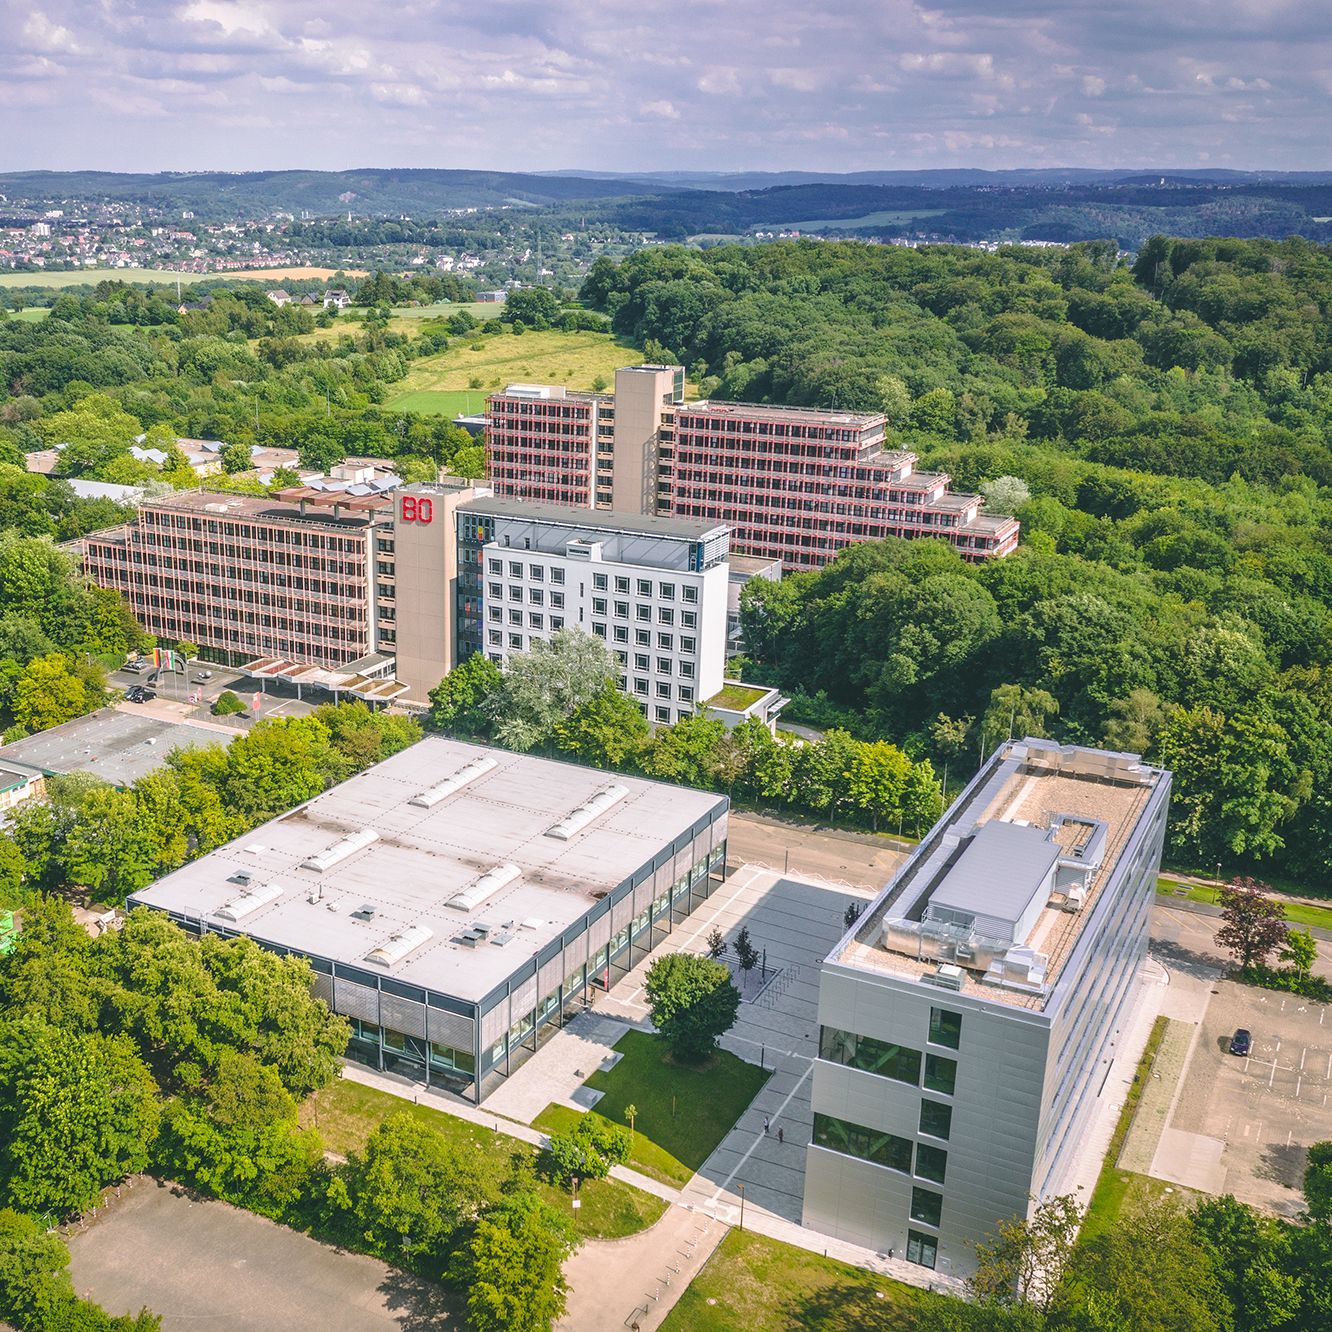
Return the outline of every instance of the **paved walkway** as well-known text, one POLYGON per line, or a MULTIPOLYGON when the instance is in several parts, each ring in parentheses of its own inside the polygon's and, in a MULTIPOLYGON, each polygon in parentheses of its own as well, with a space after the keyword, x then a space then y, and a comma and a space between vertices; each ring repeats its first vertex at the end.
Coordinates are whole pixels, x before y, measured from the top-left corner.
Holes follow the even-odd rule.
POLYGON ((658 1327, 727 1233, 728 1226, 678 1205, 668 1208, 659 1221, 648 1230, 622 1240, 585 1242, 564 1267, 570 1287, 568 1309, 558 1326, 559 1332, 622 1332, 635 1324, 643 1332, 658 1327))

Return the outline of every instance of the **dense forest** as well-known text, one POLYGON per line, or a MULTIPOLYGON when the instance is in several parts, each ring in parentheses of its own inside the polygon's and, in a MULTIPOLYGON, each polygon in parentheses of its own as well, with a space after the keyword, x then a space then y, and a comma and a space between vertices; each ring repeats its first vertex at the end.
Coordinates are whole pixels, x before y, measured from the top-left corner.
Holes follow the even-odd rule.
POLYGON ((1142 752, 1174 768, 1173 856, 1196 867, 1263 865, 1319 886, 1332 866, 1332 251, 1304 242, 1181 241, 1156 238, 1126 268, 1106 244, 1055 252, 912 250, 806 243, 708 250, 655 249, 594 269, 582 294, 624 334, 661 343, 716 395, 884 410, 895 441, 964 487, 1003 496, 1023 521, 1023 546, 1004 562, 969 566, 942 544, 894 542, 852 548, 824 570, 752 587, 743 613, 753 675, 796 691, 806 715, 896 742, 962 778, 1004 735, 1026 731, 1142 752))

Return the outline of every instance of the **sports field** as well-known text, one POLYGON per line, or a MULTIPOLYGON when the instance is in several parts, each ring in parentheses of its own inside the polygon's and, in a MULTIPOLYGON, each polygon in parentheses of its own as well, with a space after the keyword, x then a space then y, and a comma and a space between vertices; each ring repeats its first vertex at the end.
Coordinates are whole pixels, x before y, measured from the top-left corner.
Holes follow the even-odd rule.
POLYGON ((438 391, 426 390, 396 394, 385 404, 393 409, 429 415, 445 415, 451 417, 477 414, 484 410, 486 393, 480 390, 460 390, 438 391))

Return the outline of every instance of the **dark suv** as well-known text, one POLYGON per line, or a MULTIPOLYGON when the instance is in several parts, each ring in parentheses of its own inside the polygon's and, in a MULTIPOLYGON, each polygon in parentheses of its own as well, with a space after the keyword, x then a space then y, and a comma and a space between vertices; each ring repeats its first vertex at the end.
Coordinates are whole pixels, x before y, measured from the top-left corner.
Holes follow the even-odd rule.
POLYGON ((1229 1052, 1233 1055, 1244 1057, 1249 1055, 1252 1042, 1250 1030, 1241 1028, 1236 1030, 1229 1044, 1229 1052))

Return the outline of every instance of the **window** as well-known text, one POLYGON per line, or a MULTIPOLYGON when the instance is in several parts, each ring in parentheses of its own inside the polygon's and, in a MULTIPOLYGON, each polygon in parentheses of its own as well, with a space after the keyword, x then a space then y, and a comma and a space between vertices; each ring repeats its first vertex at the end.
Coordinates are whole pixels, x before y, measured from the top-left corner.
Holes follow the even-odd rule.
POLYGON ((692 585, 685 585, 682 589, 682 594, 683 600, 687 603, 696 603, 698 598, 698 588, 692 585))
POLYGON ((678 697, 681 702, 692 703, 694 699, 694 691, 692 687, 682 685, 678 687, 678 697))
POLYGON ((501 607, 492 605, 488 609, 488 618, 493 622, 498 622, 503 620, 503 611, 501 607))
POLYGON ((659 607, 658 612, 658 623, 665 625, 673 625, 674 621, 674 609, 667 607, 659 607))
POLYGON ((651 620, 651 607, 648 605, 641 604, 636 607, 635 614, 636 619, 641 622, 646 622, 651 620))
POLYGON ((551 576, 550 580, 553 584, 562 585, 565 583, 565 573, 562 568, 556 567, 551 569, 551 576))
POLYGON ((523 598, 523 590, 521 586, 515 585, 509 585, 508 590, 508 599, 520 602, 523 598))
POLYGON ((938 1228, 940 1224, 943 1199, 941 1195, 930 1190, 913 1187, 911 1199, 910 1216, 912 1220, 938 1228))
POLYGON ((608 576, 603 573, 593 573, 593 584, 594 590, 601 591, 606 591, 608 588, 608 576))
POLYGON ((639 596, 646 597, 650 597, 652 593, 652 584, 650 580, 640 578, 637 582, 637 591, 639 596))
POLYGON ((672 651, 674 644, 673 635, 664 633, 658 633, 657 638, 657 645, 659 650, 666 651, 672 651))
POLYGON ((955 1050, 959 1048, 962 1019, 961 1014, 938 1008, 930 1008, 929 1043, 942 1045, 955 1050))
POLYGON ((671 687, 669 682, 665 681, 658 681, 656 685, 656 694, 658 698, 669 699, 671 692, 671 687))
POLYGON ((540 582, 544 580, 544 570, 543 566, 537 565, 529 565, 529 577, 531 581, 540 582))
POLYGON ((648 647, 651 643, 651 636, 650 631, 638 629, 635 632, 634 641, 637 646, 648 647))
POLYGON ((655 716, 657 721, 661 723, 669 723, 671 718, 670 707, 658 706, 655 709, 655 716))
POLYGON ((509 575, 516 578, 521 578, 523 574, 523 565, 518 562, 509 562, 509 575))
POLYGON ((558 630, 564 627, 564 618, 561 616, 551 616, 551 630, 558 630))
POLYGON ((504 589, 502 584, 498 583, 489 583, 489 596, 494 599, 501 599, 504 594, 504 589))
POLYGON ((613 635, 615 643, 628 643, 628 630, 626 626, 616 624, 613 628, 613 635))
POLYGON ((911 1140, 890 1133, 871 1129, 816 1112, 814 1118, 812 1142, 816 1145, 905 1173, 910 1173, 912 1152, 911 1140))
POLYGON ((941 1148, 926 1144, 919 1144, 916 1149, 916 1158, 915 1175, 941 1185, 945 1182, 947 1151, 941 1148))
POLYGON ((952 1107, 944 1103, 923 1099, 921 1103, 919 1129, 921 1134, 946 1140, 950 1137, 952 1107))
POLYGON ((521 625, 522 621, 522 611, 517 608, 510 608, 508 613, 509 623, 516 625, 521 625))
POLYGON ((922 1052, 895 1044, 824 1026, 821 1030, 820 1045, 820 1056, 825 1059, 896 1080, 919 1085, 922 1052))
POLYGON ((647 695, 649 682, 646 678, 638 677, 634 681, 634 692, 641 695, 647 695))
POLYGON ((952 1095, 955 1087, 957 1064, 955 1060, 932 1054, 927 1054, 925 1062, 924 1088, 944 1094, 952 1095))
POLYGON ((607 637, 607 627, 605 623, 594 621, 592 626, 594 635, 604 639, 607 637))
POLYGON ((650 668, 650 657, 645 653, 636 653, 634 660, 636 669, 642 671, 648 671, 650 668))
POLYGON ((624 576, 617 576, 615 579, 615 592, 618 594, 626 594, 629 592, 630 584, 629 578, 624 576))
POLYGON ((534 612, 529 612, 528 617, 528 624, 530 628, 537 630, 542 630, 544 626, 542 614, 534 612))
POLYGON ((687 661, 682 661, 679 665, 680 674, 683 678, 690 679, 694 678, 694 671, 695 673, 694 663, 687 661))
POLYGON ((669 676, 672 672, 672 662, 670 658, 660 656, 657 660, 657 673, 669 676))
POLYGON ((565 602, 563 593, 557 592, 551 592, 549 604, 554 608, 559 609, 563 609, 565 602))
POLYGON ((696 652, 696 641, 694 637, 690 636, 682 636, 680 642, 680 648, 682 652, 692 654, 696 652))
POLYGON ((509 634, 509 646, 511 650, 521 651, 523 644, 522 634, 509 634))
POLYGON ((488 572, 492 574, 501 575, 503 570, 503 562, 498 559, 492 558, 487 561, 488 572))
POLYGON ((543 604, 544 597, 544 593, 541 588, 531 587, 528 591, 528 599, 530 604, 539 606, 543 604))
POLYGON ((489 643, 494 646, 502 646, 503 636, 501 631, 497 630, 490 630, 488 636, 489 643))
POLYGON ((629 615, 629 607, 627 602, 617 600, 614 604, 614 611, 616 618, 623 619, 628 619, 629 615))
POLYGON ((605 598, 601 597, 594 597, 592 601, 592 610, 594 615, 603 616, 607 615, 607 602, 605 598))
POLYGON ((663 582, 658 584, 659 596, 664 600, 675 600, 675 585, 670 583, 663 582))
POLYGON ((695 612, 691 611, 682 611, 681 616, 681 625, 685 628, 695 628, 697 617, 695 612))
POLYGON ((935 1268, 937 1260, 937 1238, 908 1229, 907 1260, 931 1269, 935 1268))

